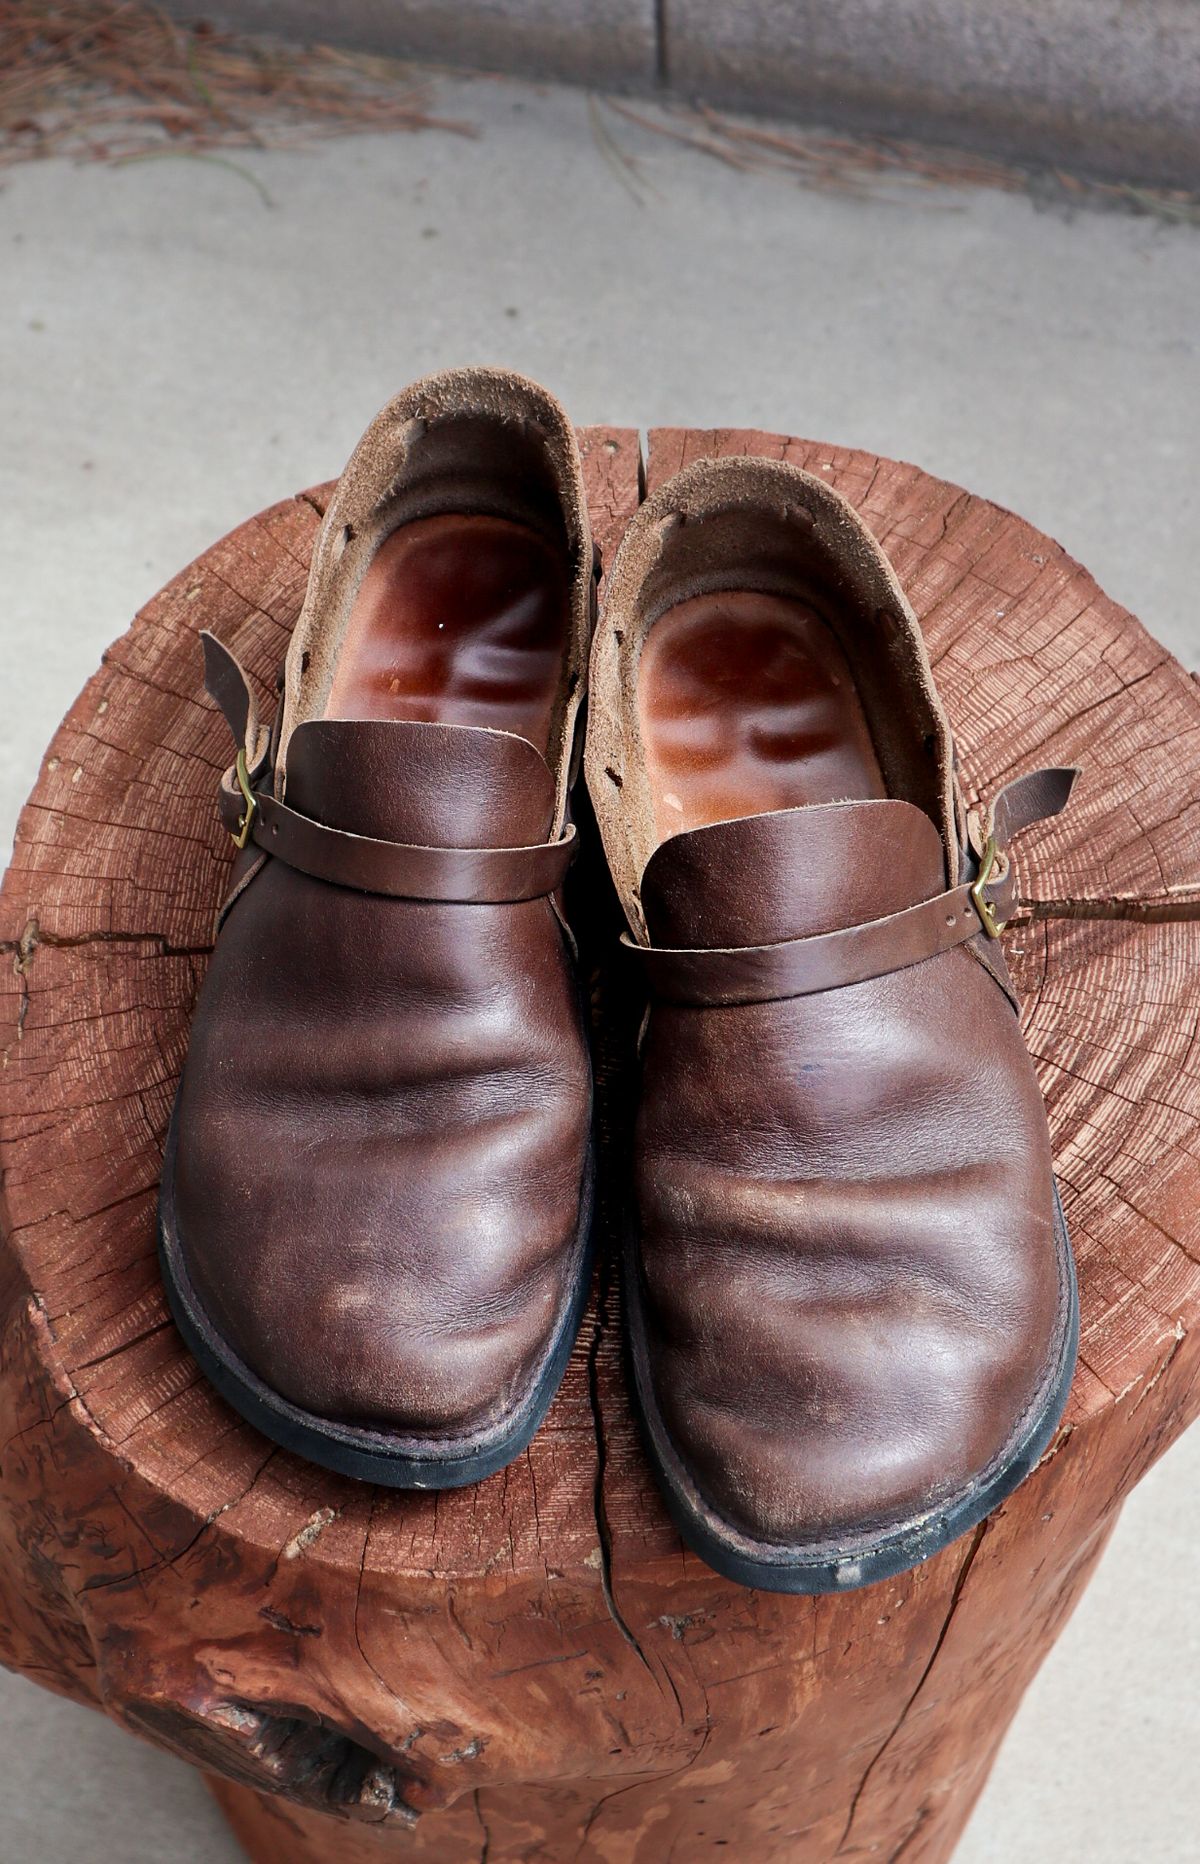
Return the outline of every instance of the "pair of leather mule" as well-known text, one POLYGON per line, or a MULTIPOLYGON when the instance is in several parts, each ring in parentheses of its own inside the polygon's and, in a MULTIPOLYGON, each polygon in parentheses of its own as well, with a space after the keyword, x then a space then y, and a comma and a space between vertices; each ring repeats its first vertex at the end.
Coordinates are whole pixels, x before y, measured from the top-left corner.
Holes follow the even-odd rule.
POLYGON ((646 996, 623 1288, 632 1382, 656 1476, 684 1537, 722 1574, 793 1593, 839 1590, 907 1569, 979 1521, 1033 1467, 1062 1412, 1076 1352, 1076 1293, 1042 1105, 996 933, 1015 902, 1007 839, 1065 804, 1074 772, 1042 772, 1010 785, 983 817, 964 811, 949 732, 914 616, 885 556, 849 505, 826 485, 783 463, 752 458, 698 462, 644 501, 613 562, 601 620, 576 438, 560 406, 533 383, 474 369, 419 382, 383 410, 354 453, 323 520, 273 722, 227 651, 206 635, 207 679, 238 744, 220 803, 238 851, 168 1140, 160 1213, 161 1256, 174 1314, 204 1370, 235 1408, 277 1442, 339 1472, 399 1487, 442 1488, 486 1477, 524 1449, 556 1392, 587 1295, 595 1170, 589 1038, 561 883, 576 846, 570 805, 591 666, 585 776, 646 996))

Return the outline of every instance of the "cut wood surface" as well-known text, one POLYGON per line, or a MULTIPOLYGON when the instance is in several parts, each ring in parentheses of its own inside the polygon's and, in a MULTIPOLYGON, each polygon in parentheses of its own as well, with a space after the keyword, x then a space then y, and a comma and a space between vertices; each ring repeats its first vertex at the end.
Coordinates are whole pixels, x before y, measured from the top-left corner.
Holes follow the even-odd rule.
MULTIPOLYGON (((924 627, 973 800, 1036 762, 1079 762, 1086 772, 1071 810, 1018 848, 1023 909, 1005 937, 1044 1091, 1082 1287, 1080 1368, 1062 1430, 1034 1476, 983 1526, 912 1574, 841 1598, 787 1598, 737 1589, 681 1549, 648 1476, 625 1400, 616 1294, 605 1266, 559 1399, 525 1457, 479 1487, 435 1495, 395 1494, 339 1480, 271 1447, 209 1390, 168 1320, 154 1255, 154 1204, 164 1134, 229 858, 214 793, 228 754, 225 726, 203 695, 198 629, 212 627, 270 689, 298 609, 324 492, 301 495, 250 520, 173 581, 112 648, 52 742, 20 825, 0 904, 5 954, 0 1111, 0 1660, 198 1762, 257 1864, 367 1864, 387 1858, 645 1864, 737 1857, 758 1864, 948 1858, 1020 1696, 1081 1593, 1130 1488, 1200 1406, 1200 695, 1194 680, 1056 544, 1010 513, 906 465, 768 433, 663 431, 650 438, 649 485, 701 453, 780 453, 829 480, 857 505, 892 557, 924 627)), ((608 559, 639 494, 637 435, 593 428, 582 435, 597 538, 608 559)), ((629 1099, 617 1043, 602 1067, 610 1131, 629 1099)))

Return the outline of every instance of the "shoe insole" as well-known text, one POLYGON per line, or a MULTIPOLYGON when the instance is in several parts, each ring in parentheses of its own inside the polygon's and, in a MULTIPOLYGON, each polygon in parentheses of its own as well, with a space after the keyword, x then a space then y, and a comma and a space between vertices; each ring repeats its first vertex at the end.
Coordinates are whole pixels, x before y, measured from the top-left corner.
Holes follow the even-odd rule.
POLYGON ((887 793, 863 708, 845 655, 832 630, 815 609, 799 600, 749 592, 727 592, 695 597, 668 610, 650 627, 641 656, 638 683, 639 721, 649 776, 657 838, 743 815, 839 800, 883 798, 887 793))
POLYGON ((446 515, 410 522, 387 537, 374 556, 355 597, 324 715, 336 719, 390 719, 488 727, 517 733, 547 755, 554 711, 560 700, 570 622, 569 572, 564 554, 524 525, 485 516, 446 515))

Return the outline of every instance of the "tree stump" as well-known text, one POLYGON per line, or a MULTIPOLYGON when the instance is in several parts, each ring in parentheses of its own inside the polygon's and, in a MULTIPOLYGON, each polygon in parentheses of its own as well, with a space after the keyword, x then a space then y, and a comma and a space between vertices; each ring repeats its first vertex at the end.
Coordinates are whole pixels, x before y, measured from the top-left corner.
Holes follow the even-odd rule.
MULTIPOLYGON (((1082 1361, 1063 1428, 1033 1477, 976 1532, 906 1577, 838 1598, 779 1597, 737 1589, 681 1549, 647 1474, 625 1402, 615 1295, 605 1271, 557 1405, 524 1459, 473 1490, 405 1496, 340 1480, 271 1447, 225 1407, 201 1378, 168 1319, 155 1262, 154 1207, 161 1146, 230 853, 213 800, 227 733, 202 691, 198 628, 213 627, 269 686, 298 609, 323 493, 301 495, 247 522, 161 592, 110 651, 55 737, 21 821, 3 893, 4 985, 0 1309, 0 1659, 38 1681, 87 1702, 203 1767, 250 1856, 264 1864, 423 1859, 635 1864, 948 1858, 1022 1693, 1087 1582, 1129 1489, 1200 1405, 1200 693, 1189 676, 1054 543, 1011 514, 904 464, 768 434, 664 431, 651 437, 650 484, 699 453, 767 451, 825 475, 861 509, 889 552, 922 620, 973 798, 1036 762, 1081 762, 1086 772, 1073 809, 1022 845, 1023 910, 1006 935, 1048 1108, 1083 1293, 1082 1361)), ((608 558, 638 495, 638 439, 628 430, 583 434, 597 537, 608 558)))

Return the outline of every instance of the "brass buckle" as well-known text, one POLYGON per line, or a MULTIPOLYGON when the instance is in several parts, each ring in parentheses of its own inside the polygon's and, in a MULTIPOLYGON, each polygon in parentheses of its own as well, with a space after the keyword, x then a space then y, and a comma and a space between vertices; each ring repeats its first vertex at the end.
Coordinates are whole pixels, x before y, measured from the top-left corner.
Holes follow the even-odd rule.
POLYGON ((997 864, 998 856, 997 842, 994 835, 989 834, 981 861, 979 874, 969 889, 969 897, 989 938, 998 939, 1005 923, 998 920, 994 906, 985 896, 984 890, 997 864))
POLYGON ((237 832, 229 831, 235 847, 240 851, 246 848, 258 807, 257 799, 250 786, 245 750, 239 748, 235 762, 235 773, 245 804, 244 813, 239 819, 237 832))

